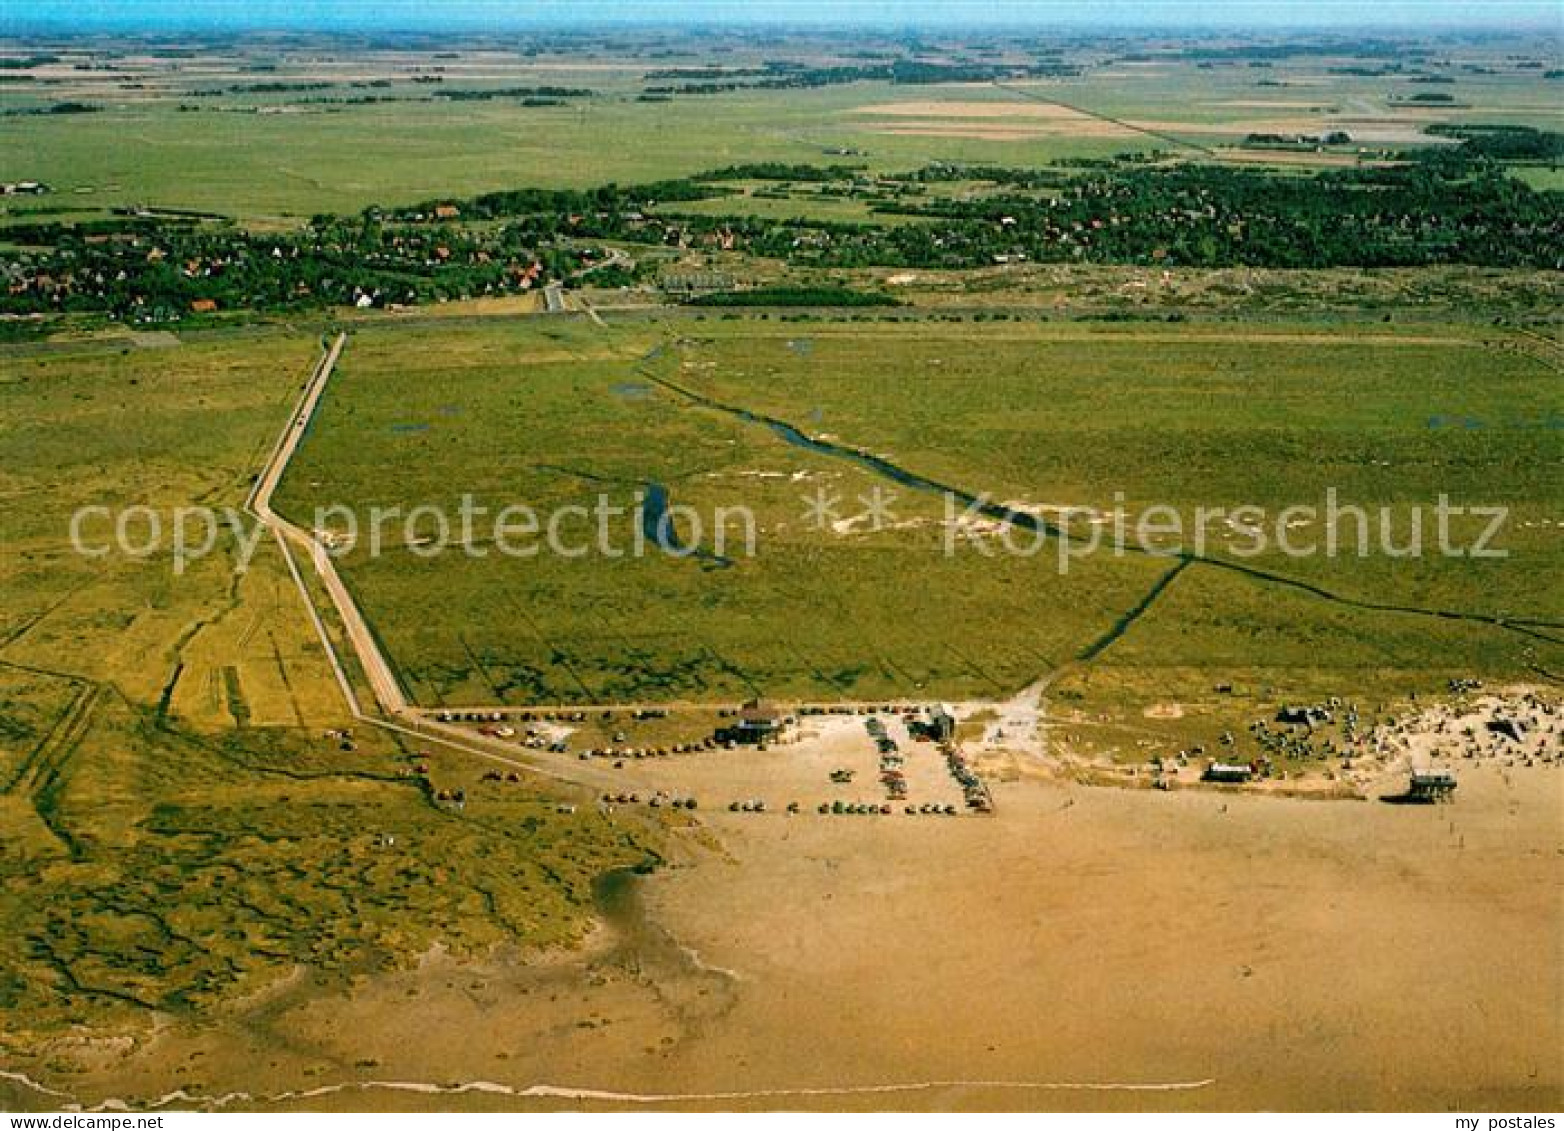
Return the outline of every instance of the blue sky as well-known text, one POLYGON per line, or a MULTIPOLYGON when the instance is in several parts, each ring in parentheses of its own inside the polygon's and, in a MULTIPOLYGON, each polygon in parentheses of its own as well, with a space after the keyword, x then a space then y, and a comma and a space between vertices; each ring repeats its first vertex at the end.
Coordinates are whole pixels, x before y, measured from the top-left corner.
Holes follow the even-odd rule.
POLYGON ((1547 29, 1557 36, 1564 30, 1564 0, 1107 0, 437 0, 0 0, 0 25, 17 27, 41 23, 62 27, 158 28, 233 27, 431 28, 462 29, 558 25, 695 22, 745 24, 779 23, 952 26, 1010 24, 1083 27, 1405 27, 1409 28, 1526 26, 1547 29))

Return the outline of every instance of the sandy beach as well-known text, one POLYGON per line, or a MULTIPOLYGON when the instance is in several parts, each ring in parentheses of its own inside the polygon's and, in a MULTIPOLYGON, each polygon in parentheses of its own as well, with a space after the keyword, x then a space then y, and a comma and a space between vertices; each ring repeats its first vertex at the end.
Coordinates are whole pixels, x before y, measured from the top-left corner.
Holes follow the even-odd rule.
POLYGON ((415 970, 367 976, 345 990, 297 978, 270 997, 196 1030, 170 1029, 129 1057, 115 1055, 64 1086, 87 1108, 109 1099, 234 1108, 1063 1108, 1067 1109, 1556 1108, 1564 1099, 1559 857, 1564 848, 1564 772, 1481 763, 1463 769, 1459 801, 1442 807, 1296 799, 1205 790, 1157 791, 1089 787, 1029 777, 995 786, 997 817, 936 820, 711 813, 685 834, 671 867, 600 892, 605 923, 582 953, 464 963, 433 953, 415 970))

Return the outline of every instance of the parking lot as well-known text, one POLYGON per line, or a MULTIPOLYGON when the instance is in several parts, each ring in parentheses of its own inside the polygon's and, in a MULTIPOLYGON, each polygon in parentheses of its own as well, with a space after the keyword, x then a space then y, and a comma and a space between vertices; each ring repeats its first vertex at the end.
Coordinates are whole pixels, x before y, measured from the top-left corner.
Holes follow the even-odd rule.
POLYGON ((901 715, 883 713, 874 715, 823 715, 802 717, 783 737, 764 746, 719 747, 663 757, 621 761, 624 790, 607 794, 610 804, 663 804, 694 799, 698 809, 756 814, 875 815, 955 816, 973 811, 936 743, 915 739, 901 715))

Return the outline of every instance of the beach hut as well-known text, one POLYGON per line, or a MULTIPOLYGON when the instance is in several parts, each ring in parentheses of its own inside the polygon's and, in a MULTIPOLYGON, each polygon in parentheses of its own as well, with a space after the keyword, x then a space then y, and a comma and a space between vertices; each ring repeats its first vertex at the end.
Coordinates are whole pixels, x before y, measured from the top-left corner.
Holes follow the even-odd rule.
POLYGON ((1414 769, 1411 775, 1406 796, 1412 800, 1425 803, 1434 803, 1446 801, 1450 799, 1457 785, 1454 775, 1451 771, 1443 769, 1414 769))
POLYGON ((933 707, 929 713, 927 727, 927 731, 931 739, 937 742, 949 742, 954 740, 956 732, 956 720, 950 709, 941 703, 933 707))
POLYGON ((758 699, 745 703, 737 713, 733 723, 719 732, 718 739, 730 744, 762 745, 781 736, 784 732, 787 721, 778 707, 766 701, 758 699))

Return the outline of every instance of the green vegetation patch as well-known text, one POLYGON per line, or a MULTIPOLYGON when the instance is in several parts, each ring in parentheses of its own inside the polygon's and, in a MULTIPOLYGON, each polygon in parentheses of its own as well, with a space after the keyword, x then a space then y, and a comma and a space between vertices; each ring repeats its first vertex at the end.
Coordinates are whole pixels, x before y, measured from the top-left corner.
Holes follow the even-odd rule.
POLYGON ((0 417, 6 449, 0 640, 0 1011, 6 1018, 0 1049, 25 1054, 70 1029, 98 1034, 152 1025, 157 1015, 200 1016, 305 967, 327 980, 411 962, 438 943, 464 954, 570 943, 589 925, 591 880, 604 869, 646 861, 653 836, 636 825, 615 826, 530 782, 482 792, 481 768, 450 752, 439 758, 370 729, 354 733, 303 606, 269 538, 241 578, 233 535, 178 575, 165 545, 141 559, 81 557, 70 548, 69 518, 83 504, 109 508, 84 530, 94 544, 113 540, 113 515, 136 505, 168 518, 176 506, 240 507, 320 348, 313 333, 259 330, 181 338, 117 339, 11 347, 0 361, 0 417))
MULTIPOLYGON (((1216 593, 1179 667, 1298 666, 1351 681, 1455 669, 1510 677, 1557 665, 1555 642, 1496 622, 1560 620, 1547 578, 1558 564, 1547 526, 1558 492, 1542 469, 1558 456, 1555 383, 1549 364, 1509 335, 1444 327, 1397 333, 1335 328, 1042 326, 1034 323, 682 321, 667 326, 534 323, 440 331, 378 330, 357 335, 284 487, 289 514, 303 523, 321 506, 457 509, 468 495, 492 513, 511 501, 550 511, 605 501, 629 513, 653 483, 706 519, 702 556, 504 556, 497 553, 420 553, 423 534, 394 523, 378 556, 359 545, 342 567, 414 698, 428 705, 659 700, 729 701, 757 693, 803 699, 1003 695, 1068 662, 1102 663, 1130 645, 1164 602, 1196 592, 1216 593), (966 505, 883 473, 889 464, 959 493, 1042 514, 1071 506, 1070 536, 1083 545, 1099 523, 1098 550, 1059 569, 1055 542, 1019 556, 950 533, 966 505), (1194 543, 1196 508, 1260 507, 1271 530, 1293 504, 1326 508, 1330 494, 1373 515, 1361 557, 1355 518, 1337 522, 1345 552, 1294 558, 1273 543, 1258 556, 1221 520, 1194 543), (1507 506, 1500 561, 1437 554, 1433 510, 1442 491, 1462 503, 1507 506), (1173 507, 1187 524, 1184 550, 1200 559, 1161 589, 1174 558, 1114 549, 1112 515, 1138 516, 1153 506, 1173 507), (756 519, 755 555, 714 562, 712 515, 742 505, 756 519), (1428 523, 1423 556, 1383 553, 1379 513, 1389 514, 1392 549, 1404 545, 1413 521, 1428 523), (838 446, 834 451, 792 441, 783 425, 838 446), (1220 627, 1237 644, 1206 650, 1200 642, 1220 627), (809 509, 824 497, 832 508, 824 522, 809 509), (876 490, 889 510, 875 526, 876 490)), ((1489 523, 1471 515, 1452 518, 1449 535, 1470 545, 1489 523)))

